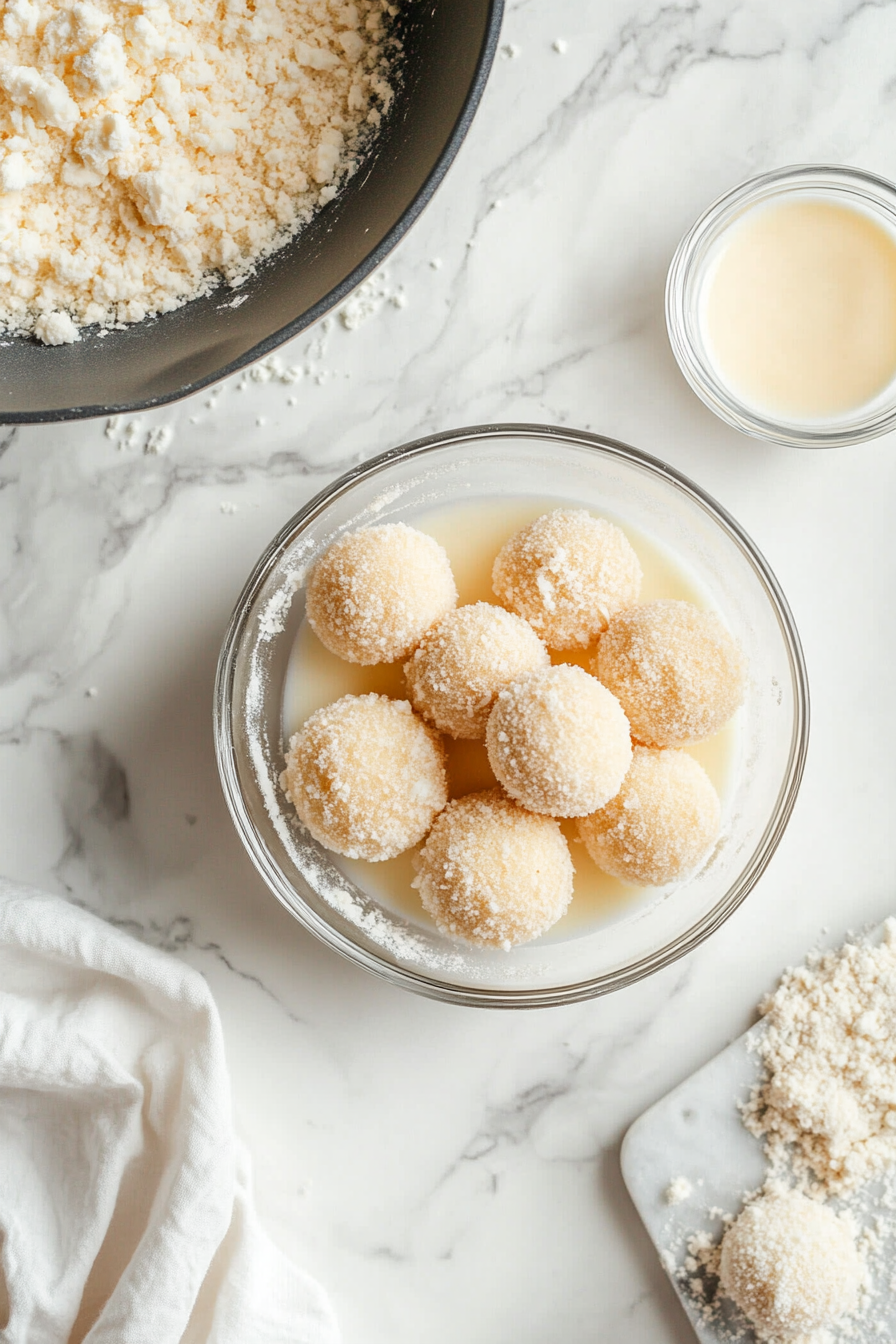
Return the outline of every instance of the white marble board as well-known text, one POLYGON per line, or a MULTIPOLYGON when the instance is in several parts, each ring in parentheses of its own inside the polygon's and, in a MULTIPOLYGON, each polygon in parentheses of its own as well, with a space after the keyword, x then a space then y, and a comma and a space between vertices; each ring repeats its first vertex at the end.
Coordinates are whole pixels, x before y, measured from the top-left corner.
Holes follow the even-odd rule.
MULTIPOLYGON (((736 1339, 739 1344, 755 1344, 756 1336, 732 1305, 721 1300, 718 1318, 704 1320, 699 1301, 674 1274, 684 1261, 688 1239, 695 1233, 708 1232, 715 1242, 722 1233, 722 1215, 739 1213, 746 1194, 763 1185, 767 1172, 761 1143, 742 1125, 739 1108, 761 1076, 759 1056, 749 1048, 764 1028, 761 1021, 645 1112, 629 1128, 621 1149, 622 1174, 626 1187, 701 1344, 718 1344, 736 1339), (683 1176, 692 1188, 688 1198, 668 1205, 664 1196, 672 1180, 683 1176)), ((888 1276, 896 1250, 891 1227, 872 1266, 875 1289, 869 1309, 849 1325, 849 1339, 857 1344, 896 1339, 896 1297, 882 1279, 888 1276)), ((861 1229, 874 1222, 883 1205, 884 1181, 871 1182, 835 1208, 848 1207, 861 1229)), ((867 935, 871 943, 879 942, 881 928, 867 935)))
MULTIPOLYGON (((622 1173, 627 1189, 665 1267, 681 1266, 689 1236, 705 1230, 718 1239, 722 1226, 720 1216, 709 1211, 737 1214, 745 1193, 764 1183, 765 1163, 760 1142, 743 1127, 738 1108, 762 1073, 757 1055, 748 1049, 749 1038, 762 1029, 760 1024, 738 1038, 711 1061, 646 1111, 628 1130, 621 1151, 622 1173), (664 1197, 671 1180, 683 1176, 692 1186, 691 1196, 670 1206, 664 1197)), ((670 1279, 701 1343, 713 1344, 720 1338, 715 1324, 703 1321, 698 1304, 671 1271, 670 1279)))

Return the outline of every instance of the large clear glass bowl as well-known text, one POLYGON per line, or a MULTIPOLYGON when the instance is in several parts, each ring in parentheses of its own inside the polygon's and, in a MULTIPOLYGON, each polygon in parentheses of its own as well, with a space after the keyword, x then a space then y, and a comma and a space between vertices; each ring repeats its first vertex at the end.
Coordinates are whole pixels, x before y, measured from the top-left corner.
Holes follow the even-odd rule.
POLYGON ((742 902, 767 866, 784 831, 799 788, 808 738, 808 687, 800 643, 786 600, 763 557, 737 523, 699 488, 661 462, 626 445, 582 432, 531 425, 497 425, 458 430, 397 448, 345 475, 307 504, 284 528, 260 558, 235 608, 220 655, 215 697, 216 749, 224 792, 239 834, 259 871, 277 898, 308 930, 352 961, 396 984, 448 1002, 481 1006, 530 1007, 579 1001, 630 984, 689 952, 712 933, 742 902), (340 534, 360 526, 415 518, 422 511, 467 501, 526 499, 579 504, 627 524, 677 559, 716 608, 749 656, 749 684, 737 731, 737 754, 724 804, 722 836, 709 861, 687 880, 630 904, 611 922, 552 934, 509 952, 475 949, 445 937, 425 921, 391 912, 352 881, 335 857, 305 834, 278 786, 284 756, 283 691, 289 656, 304 614, 304 575, 310 562, 340 534))

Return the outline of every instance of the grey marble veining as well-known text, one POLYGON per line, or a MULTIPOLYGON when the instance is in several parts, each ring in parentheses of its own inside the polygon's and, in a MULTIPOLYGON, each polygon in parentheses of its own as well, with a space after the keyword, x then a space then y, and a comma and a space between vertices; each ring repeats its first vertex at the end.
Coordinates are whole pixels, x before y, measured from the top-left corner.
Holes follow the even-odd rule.
POLYGON ((501 52, 475 124, 436 198, 364 294, 260 366, 184 403, 135 418, 0 431, 0 869, 65 894, 202 969, 213 988, 225 1026, 238 1124, 254 1156, 258 1205, 271 1234, 333 1292, 349 1344, 673 1343, 693 1336, 622 1185, 618 1147, 631 1120, 749 1025, 757 999, 827 926, 830 938, 894 909, 896 704, 892 700, 895 458, 892 438, 848 452, 796 453, 745 440, 716 422, 687 389, 670 356, 663 325, 664 274, 679 236, 715 195, 751 174, 789 161, 846 161, 896 178, 896 4, 817 0, 663 3, 522 0, 508 6, 501 52), (454 1009, 412 998, 371 979, 317 945, 272 900, 242 851, 222 802, 211 746, 211 695, 217 650, 233 603, 254 560, 285 519, 339 472, 370 455, 425 433, 492 419, 569 423, 630 441, 690 474, 738 517, 776 568, 803 636, 814 696, 813 738, 803 793, 773 865, 736 917, 691 957, 630 990, 578 1007, 509 1015, 454 1009))

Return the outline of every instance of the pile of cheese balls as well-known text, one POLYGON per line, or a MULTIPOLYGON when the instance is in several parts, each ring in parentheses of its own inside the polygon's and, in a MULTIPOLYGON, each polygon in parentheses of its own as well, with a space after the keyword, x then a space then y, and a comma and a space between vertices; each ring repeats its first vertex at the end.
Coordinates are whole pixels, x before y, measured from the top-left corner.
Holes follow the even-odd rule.
POLYGON ((679 747, 715 734, 738 708, 744 691, 744 661, 739 648, 715 614, 672 599, 638 605, 642 574, 637 555, 620 528, 581 509, 558 509, 540 517, 507 540, 493 564, 493 590, 501 605, 479 602, 461 608, 447 553, 432 537, 403 523, 368 527, 342 536, 313 564, 306 588, 306 617, 325 647, 348 662, 371 665, 404 659, 408 701, 373 694, 345 697, 314 713, 290 742, 282 784, 302 823, 324 846, 347 857, 384 861, 423 842, 414 885, 440 930, 475 945, 508 948, 541 935, 564 914, 573 893, 573 864, 557 818, 575 818, 587 851, 603 871, 632 882, 658 886, 679 878, 702 859, 718 833, 721 805, 711 782, 699 764, 679 747), (489 762, 500 787, 449 801, 442 736, 485 740, 489 762), (594 647, 590 673, 572 663, 552 665, 549 652, 594 647))

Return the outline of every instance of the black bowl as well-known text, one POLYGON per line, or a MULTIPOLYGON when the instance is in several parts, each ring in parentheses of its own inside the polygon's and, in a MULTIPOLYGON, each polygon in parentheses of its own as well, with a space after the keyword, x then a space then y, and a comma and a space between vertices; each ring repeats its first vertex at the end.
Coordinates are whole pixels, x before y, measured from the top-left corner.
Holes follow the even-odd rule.
POLYGON ((50 348, 30 339, 5 337, 0 365, 0 423, 50 422, 146 409, 184 397, 260 358, 320 318, 379 265, 431 198, 463 140, 483 91, 498 40, 504 0, 414 0, 399 25, 404 48, 401 83, 394 104, 361 168, 333 201, 321 210, 299 236, 264 263, 238 290, 239 307, 229 307, 235 294, 225 286, 170 313, 100 337, 96 328, 87 328, 77 344, 50 348))

